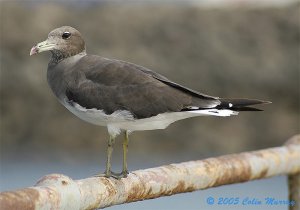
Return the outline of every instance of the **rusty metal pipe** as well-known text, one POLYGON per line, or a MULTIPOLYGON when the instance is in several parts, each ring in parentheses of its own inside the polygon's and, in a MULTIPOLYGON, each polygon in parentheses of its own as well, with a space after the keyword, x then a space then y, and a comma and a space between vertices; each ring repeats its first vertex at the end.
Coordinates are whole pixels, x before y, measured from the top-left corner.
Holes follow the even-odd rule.
POLYGON ((193 191, 228 184, 244 182, 251 180, 264 178, 286 174, 292 176, 300 173, 300 135, 293 137, 292 141, 281 147, 272 148, 256 151, 229 155, 201 160, 168 165, 164 166, 131 172, 127 178, 119 180, 111 178, 97 177, 93 177, 75 181, 65 175, 57 174, 48 175, 39 180, 35 187, 31 187, 20 190, 8 192, 2 192, 0 195, 0 205, 1 209, 24 209, 28 210, 35 209, 43 210, 50 209, 70 209, 79 210, 103 208, 114 205, 148 199, 180 193, 193 191))
MULTIPOLYGON (((300 171, 299 173, 293 174, 288 175, 288 180, 289 196, 289 200, 292 201, 296 201, 295 204, 296 205, 291 205, 289 206, 289 210, 300 210, 300 171)), ((294 136, 294 137, 290 139, 286 142, 286 146, 287 145, 299 144, 299 136, 294 136)), ((299 161, 300 163, 300 160, 299 161)))

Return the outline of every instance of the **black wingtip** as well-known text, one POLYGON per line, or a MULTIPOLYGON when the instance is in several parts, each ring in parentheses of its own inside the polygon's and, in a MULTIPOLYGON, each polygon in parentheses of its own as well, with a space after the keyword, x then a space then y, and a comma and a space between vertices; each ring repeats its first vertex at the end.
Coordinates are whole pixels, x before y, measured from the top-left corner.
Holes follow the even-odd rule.
POLYGON ((245 106, 261 104, 269 104, 273 102, 269 101, 255 99, 239 98, 235 98, 231 99, 221 99, 221 102, 224 103, 230 103, 237 106, 245 106))
POLYGON ((270 104, 272 103, 271 101, 267 101, 255 99, 221 99, 221 104, 217 107, 220 108, 225 108, 230 109, 236 111, 264 111, 250 106, 256 105, 258 105, 262 104, 262 105, 266 104, 270 104))
POLYGON ((242 107, 238 108, 231 108, 231 110, 236 111, 263 111, 265 110, 255 108, 253 107, 242 107))

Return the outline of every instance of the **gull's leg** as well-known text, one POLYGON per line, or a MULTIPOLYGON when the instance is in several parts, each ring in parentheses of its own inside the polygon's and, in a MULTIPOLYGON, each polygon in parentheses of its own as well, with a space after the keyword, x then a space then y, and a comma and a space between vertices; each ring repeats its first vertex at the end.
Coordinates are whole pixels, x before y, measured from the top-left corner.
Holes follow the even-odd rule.
POLYGON ((126 178, 128 174, 127 163, 127 154, 128 150, 129 136, 129 132, 127 131, 125 131, 124 135, 123 144, 122 142, 123 146, 123 164, 122 171, 121 173, 117 173, 111 172, 111 176, 117 179, 124 178, 126 178))
POLYGON ((126 178, 128 174, 127 163, 128 141, 129 143, 129 131, 125 131, 123 142, 123 165, 122 172, 120 173, 116 173, 112 172, 111 167, 111 160, 113 149, 114 143, 115 145, 115 140, 116 136, 114 135, 110 135, 108 142, 107 152, 107 156, 106 169, 104 174, 99 174, 95 176, 102 177, 104 176, 108 178, 111 177, 118 179, 122 178, 126 178))
POLYGON ((98 177, 104 177, 104 176, 108 178, 111 177, 113 177, 118 178, 116 177, 115 177, 113 172, 111 170, 111 160, 113 149, 113 148, 115 141, 115 137, 114 137, 110 135, 109 137, 107 150, 107 154, 106 169, 104 174, 101 173, 96 175, 98 177))
POLYGON ((129 138, 129 134, 127 130, 126 130, 124 134, 123 145, 123 165, 122 174, 124 178, 127 177, 128 172, 127 163, 127 158, 128 148, 129 138))
POLYGON ((107 155, 106 167, 105 174, 106 177, 110 177, 112 176, 111 165, 111 160, 113 149, 113 148, 115 141, 115 137, 111 137, 110 135, 108 142, 107 155))

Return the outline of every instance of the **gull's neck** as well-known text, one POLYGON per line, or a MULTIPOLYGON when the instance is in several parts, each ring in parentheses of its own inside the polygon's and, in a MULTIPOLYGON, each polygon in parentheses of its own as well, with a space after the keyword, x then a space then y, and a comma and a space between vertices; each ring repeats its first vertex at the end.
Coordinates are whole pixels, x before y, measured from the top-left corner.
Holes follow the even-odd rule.
POLYGON ((52 54, 50 61, 49 60, 49 65, 55 65, 59 63, 65 59, 76 56, 77 58, 77 54, 80 58, 81 57, 86 55, 86 50, 81 51, 83 52, 77 53, 63 53, 62 51, 56 50, 51 50, 51 54, 52 54))

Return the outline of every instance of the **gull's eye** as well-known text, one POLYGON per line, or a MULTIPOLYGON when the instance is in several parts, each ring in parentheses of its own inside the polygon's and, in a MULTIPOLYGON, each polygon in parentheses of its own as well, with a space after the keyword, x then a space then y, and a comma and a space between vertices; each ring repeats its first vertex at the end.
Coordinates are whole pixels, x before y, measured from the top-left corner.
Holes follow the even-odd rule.
POLYGON ((63 40, 64 39, 66 39, 70 38, 71 34, 70 32, 64 32, 62 35, 63 40))

